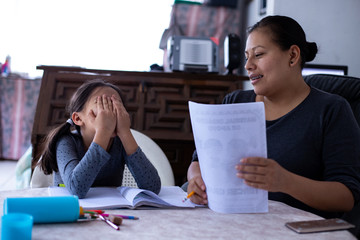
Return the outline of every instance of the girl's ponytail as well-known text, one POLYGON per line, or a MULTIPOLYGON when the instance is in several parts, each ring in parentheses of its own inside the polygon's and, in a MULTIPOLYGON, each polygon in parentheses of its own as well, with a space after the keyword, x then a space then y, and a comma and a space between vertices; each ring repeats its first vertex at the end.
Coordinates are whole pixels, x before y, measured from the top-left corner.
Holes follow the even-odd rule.
POLYGON ((54 129, 49 133, 45 139, 42 150, 43 148, 44 150, 39 161, 40 166, 44 173, 47 175, 51 174, 52 172, 56 172, 58 171, 58 167, 56 157, 56 145, 58 141, 62 136, 70 133, 71 127, 75 125, 74 124, 72 120, 68 119, 66 122, 54 129))

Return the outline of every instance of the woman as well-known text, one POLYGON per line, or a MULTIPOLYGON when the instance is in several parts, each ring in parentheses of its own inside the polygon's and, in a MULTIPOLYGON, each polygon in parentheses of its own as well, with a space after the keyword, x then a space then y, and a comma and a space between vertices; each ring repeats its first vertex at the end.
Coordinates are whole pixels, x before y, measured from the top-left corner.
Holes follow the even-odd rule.
MULTIPOLYGON (((237 177, 242 178, 246 184, 252 187, 269 191, 269 199, 283 202, 295 207, 326 217, 333 217, 338 216, 343 212, 350 211, 360 198, 360 129, 356 122, 349 104, 341 97, 327 93, 311 87, 305 83, 301 73, 305 62, 312 61, 317 53, 317 45, 306 41, 305 33, 299 24, 293 19, 283 16, 268 16, 250 28, 245 50, 246 60, 245 68, 247 72, 254 89, 249 91, 235 91, 225 97, 223 104, 246 102, 263 102, 265 107, 267 138, 268 158, 261 158, 256 156, 240 159, 238 165, 234 166, 237 170, 237 177)), ((201 176, 196 151, 188 171, 188 192, 195 191, 191 199, 194 203, 207 204, 206 188, 201 176)))

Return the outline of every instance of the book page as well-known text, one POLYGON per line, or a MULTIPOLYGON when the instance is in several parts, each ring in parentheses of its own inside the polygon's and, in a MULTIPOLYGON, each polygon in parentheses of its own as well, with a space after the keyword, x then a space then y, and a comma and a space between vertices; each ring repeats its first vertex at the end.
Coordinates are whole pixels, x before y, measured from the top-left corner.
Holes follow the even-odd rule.
MULTIPOLYGON (((85 210, 90 209, 100 209, 123 208, 136 208, 140 206, 149 206, 165 208, 181 207, 188 208, 193 208, 197 206, 190 201, 181 201, 188 195, 179 186, 162 186, 159 196, 148 190, 126 187, 120 187, 116 188, 112 187, 97 187, 91 188, 85 198, 79 199, 79 203, 85 210)), ((65 187, 49 187, 49 192, 50 196, 67 196, 71 195, 65 187)))
POLYGON ((193 208, 197 206, 190 201, 183 201, 185 197, 186 199, 187 193, 183 191, 180 187, 176 186, 165 186, 161 188, 159 195, 157 195, 149 190, 139 189, 127 187, 120 187, 118 188, 122 195, 130 202, 132 202, 134 207, 143 206, 150 206, 166 208, 177 207, 188 207, 193 208))
POLYGON ((187 193, 183 191, 180 187, 176 186, 169 186, 165 187, 162 187, 160 193, 159 192, 159 197, 165 201, 169 203, 174 206, 181 207, 204 207, 204 205, 199 205, 192 203, 189 199, 186 201, 182 201, 186 198, 187 194, 187 193))
POLYGON ((267 157, 266 132, 264 105, 260 102, 254 103, 220 104, 200 104, 190 101, 189 106, 192 128, 202 176, 206 187, 209 208, 217 212, 230 213, 247 213, 268 212, 268 195, 267 191, 250 187, 245 184, 242 179, 238 178, 236 175, 235 165, 240 163, 241 158, 253 156, 267 157))
MULTIPOLYGON (((123 208, 132 208, 132 204, 126 199, 125 199, 117 189, 112 187, 97 187, 92 189, 91 187, 85 198, 79 199, 79 203, 83 208, 84 210, 95 209, 100 209, 123 208)), ((68 190, 64 187, 49 187, 49 192, 51 196, 67 196, 71 195, 68 190)))

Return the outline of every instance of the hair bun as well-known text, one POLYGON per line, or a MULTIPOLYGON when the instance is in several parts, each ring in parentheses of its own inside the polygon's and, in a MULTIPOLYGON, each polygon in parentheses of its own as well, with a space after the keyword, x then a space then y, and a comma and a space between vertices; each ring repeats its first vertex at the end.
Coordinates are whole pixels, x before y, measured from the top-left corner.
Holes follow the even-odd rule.
POLYGON ((308 62, 312 61, 315 57, 318 51, 318 48, 316 43, 314 42, 307 42, 306 44, 307 50, 306 57, 305 61, 308 62))

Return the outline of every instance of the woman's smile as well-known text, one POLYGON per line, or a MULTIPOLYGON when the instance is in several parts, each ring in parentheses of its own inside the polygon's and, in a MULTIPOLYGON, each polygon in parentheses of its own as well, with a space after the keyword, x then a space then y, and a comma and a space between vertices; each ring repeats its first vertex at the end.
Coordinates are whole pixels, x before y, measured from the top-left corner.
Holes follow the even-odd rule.
POLYGON ((263 75, 257 74, 251 74, 249 77, 251 81, 252 86, 253 85, 260 81, 263 77, 263 75))

